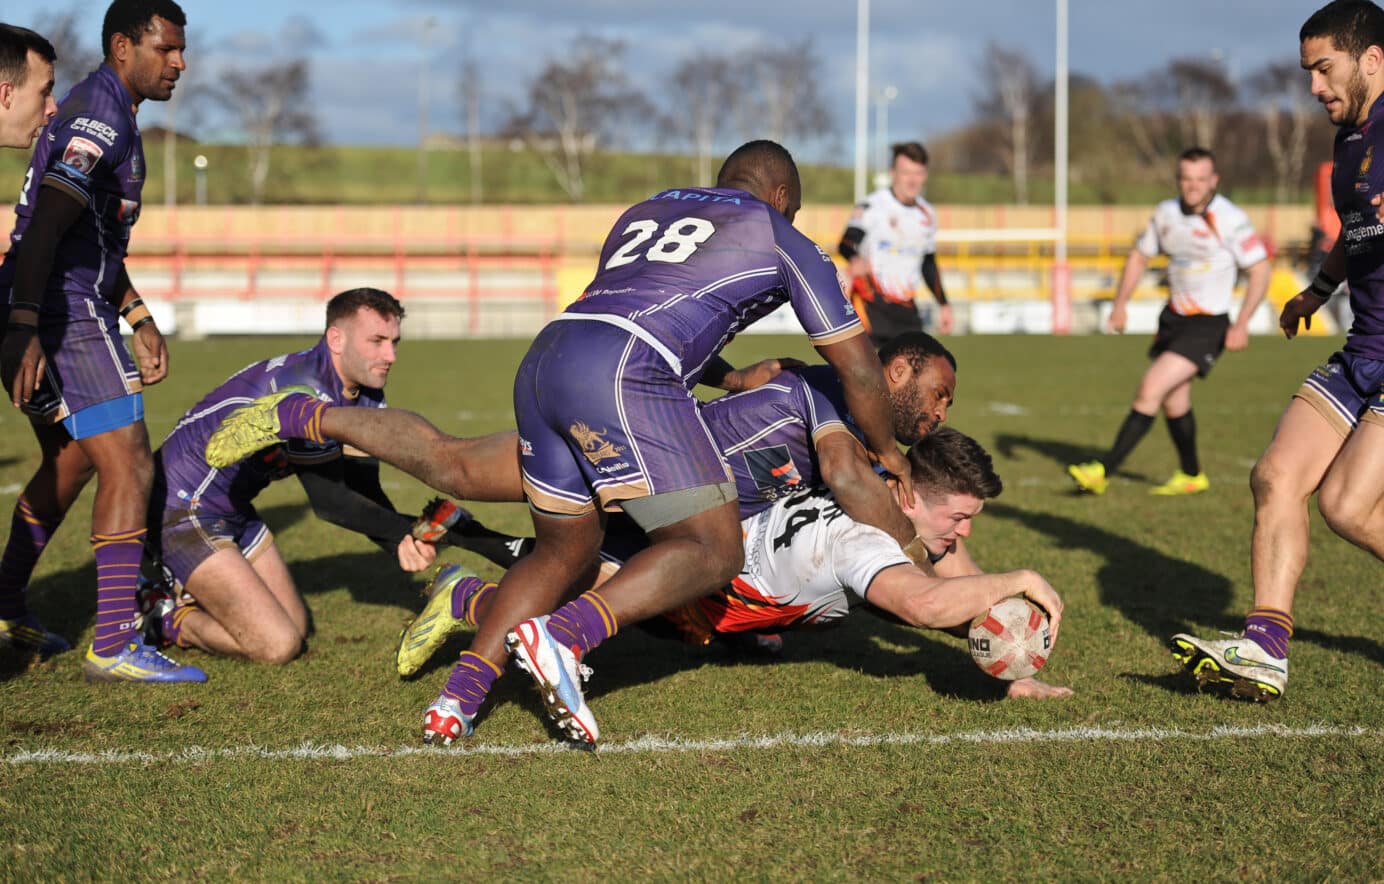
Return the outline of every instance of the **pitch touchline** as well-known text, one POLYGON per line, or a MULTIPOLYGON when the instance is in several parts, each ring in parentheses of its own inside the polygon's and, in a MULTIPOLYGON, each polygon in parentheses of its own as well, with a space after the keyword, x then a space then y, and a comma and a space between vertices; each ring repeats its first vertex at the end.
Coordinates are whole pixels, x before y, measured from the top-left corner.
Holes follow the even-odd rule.
MULTIPOLYGON (((601 744, 597 751, 602 754, 690 752, 718 752, 747 749, 895 746, 916 745, 1027 743, 1098 741, 1148 742, 1258 738, 1371 737, 1384 735, 1384 731, 1360 726, 1306 726, 1262 725, 1249 727, 1219 727, 1200 732, 1157 727, 1128 729, 1089 727, 1055 730, 1011 729, 944 734, 906 734, 846 735, 831 733, 748 735, 713 740, 696 740, 651 736, 601 744)), ((15 766, 29 764, 73 764, 192 763, 245 759, 288 760, 349 760, 366 757, 453 756, 483 755, 512 757, 573 751, 564 743, 554 742, 521 746, 483 745, 436 748, 416 746, 353 746, 304 743, 294 747, 277 749, 257 746, 218 748, 193 747, 167 752, 107 750, 96 752, 77 752, 53 749, 21 750, 0 757, 0 763, 15 766)))

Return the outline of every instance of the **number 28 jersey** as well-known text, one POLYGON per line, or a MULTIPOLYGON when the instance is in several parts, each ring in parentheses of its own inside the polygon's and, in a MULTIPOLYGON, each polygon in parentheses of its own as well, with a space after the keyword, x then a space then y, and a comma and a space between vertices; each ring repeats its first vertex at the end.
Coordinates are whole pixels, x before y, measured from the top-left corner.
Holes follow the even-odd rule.
POLYGON ((627 210, 617 221, 603 247, 596 277, 563 317, 570 319, 584 316, 620 325, 658 350, 690 386, 698 381, 708 361, 739 331, 788 302, 815 345, 828 345, 863 332, 830 257, 771 206, 741 190, 717 188, 665 190, 627 210))

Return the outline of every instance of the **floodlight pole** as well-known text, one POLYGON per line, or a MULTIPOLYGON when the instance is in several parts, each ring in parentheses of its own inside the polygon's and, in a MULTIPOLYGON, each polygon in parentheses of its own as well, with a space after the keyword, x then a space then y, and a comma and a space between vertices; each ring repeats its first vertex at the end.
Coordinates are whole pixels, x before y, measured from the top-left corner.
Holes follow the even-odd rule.
POLYGON ((1052 295, 1052 326, 1054 334, 1067 334, 1071 328, 1071 269, 1068 263, 1067 244, 1068 202, 1068 85, 1069 73, 1068 40, 1068 0, 1056 0, 1056 43, 1054 160, 1055 170, 1055 240, 1052 295))
POLYGON ((867 192, 866 184, 868 157, 869 52, 869 0, 857 0, 856 88, 855 103, 855 138, 854 201, 858 203, 864 200, 867 192))

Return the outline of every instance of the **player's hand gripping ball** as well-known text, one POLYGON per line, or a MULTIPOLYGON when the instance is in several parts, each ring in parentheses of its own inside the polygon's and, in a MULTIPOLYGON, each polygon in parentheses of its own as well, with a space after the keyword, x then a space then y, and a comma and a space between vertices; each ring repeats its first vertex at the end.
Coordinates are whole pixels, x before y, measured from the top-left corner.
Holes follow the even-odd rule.
POLYGON ((969 632, 969 646, 973 659, 989 675, 1004 680, 1016 680, 1031 677, 1045 664, 1051 649, 1052 640, 1048 617, 1043 610, 1023 597, 1016 596, 1002 600, 971 621, 969 632))

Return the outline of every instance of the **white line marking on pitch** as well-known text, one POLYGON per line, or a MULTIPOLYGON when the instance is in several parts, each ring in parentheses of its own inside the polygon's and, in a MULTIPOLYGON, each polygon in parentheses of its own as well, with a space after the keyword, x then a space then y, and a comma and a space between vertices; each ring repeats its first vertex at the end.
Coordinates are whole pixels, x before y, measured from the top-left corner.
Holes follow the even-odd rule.
MULTIPOLYGON (((1060 730, 1013 729, 942 734, 903 734, 847 735, 831 733, 748 735, 706 741, 653 736, 600 744, 598 751, 603 754, 632 754, 686 752, 721 752, 745 749, 852 747, 919 745, 1078 742, 1160 742, 1176 740, 1216 740, 1258 738, 1372 737, 1384 736, 1384 731, 1360 726, 1308 726, 1262 725, 1250 727, 1218 727, 1201 732, 1156 727, 1128 729, 1085 727, 1060 730)), ((419 746, 352 746, 306 743, 282 749, 253 746, 222 748, 191 747, 169 752, 106 750, 94 752, 77 752, 53 749, 21 750, 0 758, 0 763, 14 766, 30 764, 108 764, 199 763, 254 758, 270 760, 347 760, 382 757, 483 755, 513 757, 573 751, 569 745, 559 742, 525 745, 480 745, 443 748, 419 746)))

